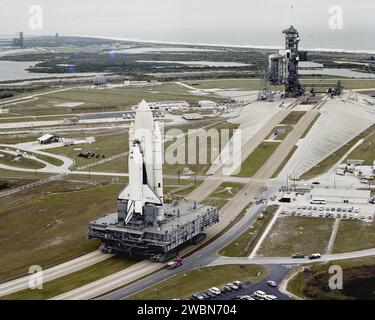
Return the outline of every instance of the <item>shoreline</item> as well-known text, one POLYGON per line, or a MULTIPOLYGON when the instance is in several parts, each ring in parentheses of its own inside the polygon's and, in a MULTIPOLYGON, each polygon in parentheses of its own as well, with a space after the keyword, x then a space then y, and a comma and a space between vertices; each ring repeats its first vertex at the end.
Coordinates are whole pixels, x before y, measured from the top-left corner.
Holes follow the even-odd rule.
MULTIPOLYGON (((198 43, 181 42, 167 41, 149 40, 133 38, 112 37, 106 36, 80 35, 65 35, 71 37, 89 38, 110 40, 117 41, 122 41, 142 43, 149 44, 177 45, 184 46, 198 46, 202 47, 223 48, 251 49, 272 50, 278 50, 284 48, 281 46, 271 46, 249 45, 240 45, 220 44, 198 43)), ((349 49, 327 48, 307 48, 301 47, 301 50, 309 51, 314 52, 339 53, 364 54, 375 54, 375 50, 357 50, 349 49)))

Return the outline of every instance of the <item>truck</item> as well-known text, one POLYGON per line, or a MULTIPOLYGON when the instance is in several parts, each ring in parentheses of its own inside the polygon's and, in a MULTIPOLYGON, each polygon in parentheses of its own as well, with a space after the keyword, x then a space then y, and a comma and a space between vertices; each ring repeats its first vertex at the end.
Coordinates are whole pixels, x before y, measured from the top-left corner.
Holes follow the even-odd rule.
POLYGON ((166 264, 168 265, 166 266, 168 270, 172 270, 177 268, 181 266, 183 263, 183 262, 182 258, 178 257, 177 256, 176 260, 172 261, 166 264))

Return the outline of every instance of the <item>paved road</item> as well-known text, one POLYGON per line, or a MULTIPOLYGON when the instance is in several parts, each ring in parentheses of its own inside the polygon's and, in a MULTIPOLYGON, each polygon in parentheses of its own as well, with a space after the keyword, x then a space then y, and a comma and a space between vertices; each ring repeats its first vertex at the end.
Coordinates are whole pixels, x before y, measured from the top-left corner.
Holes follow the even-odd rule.
MULTIPOLYGON (((113 255, 104 254, 98 251, 95 251, 80 257, 50 268, 43 271, 43 278, 44 282, 50 281, 64 276, 71 273, 84 269, 105 260, 109 259, 113 255)), ((29 276, 25 276, 11 281, 0 284, 0 297, 16 292, 23 290, 28 288, 29 276)))

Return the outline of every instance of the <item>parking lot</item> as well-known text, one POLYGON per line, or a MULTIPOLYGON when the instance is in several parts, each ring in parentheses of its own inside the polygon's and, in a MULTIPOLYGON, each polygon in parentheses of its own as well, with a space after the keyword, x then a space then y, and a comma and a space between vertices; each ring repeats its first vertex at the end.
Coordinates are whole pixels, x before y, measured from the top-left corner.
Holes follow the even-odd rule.
MULTIPOLYGON (((233 300, 272 300, 270 299, 264 299, 257 297, 251 299, 239 298, 248 296, 246 297, 252 296, 257 291, 263 291, 267 295, 276 297, 276 300, 290 300, 290 298, 279 290, 278 286, 282 280, 289 271, 291 266, 282 266, 274 265, 272 266, 267 266, 271 269, 271 273, 266 278, 262 280, 257 282, 253 282, 247 281, 242 282, 238 289, 229 291, 224 290, 223 291, 224 287, 220 287, 222 293, 218 295, 210 297, 208 300, 218 301, 233 300), (268 285, 268 281, 275 281, 276 287, 268 285)), ((199 295, 206 292, 196 293, 199 295)), ((195 300, 192 296, 188 298, 195 300)))
POLYGON ((308 194, 301 195, 294 193, 289 194, 291 199, 291 203, 281 203, 277 200, 271 202, 270 204, 275 204, 282 205, 280 216, 299 216, 323 218, 330 218, 347 219, 360 220, 366 222, 372 222, 374 218, 375 204, 351 204, 327 202, 323 204, 311 204, 311 200, 308 194))

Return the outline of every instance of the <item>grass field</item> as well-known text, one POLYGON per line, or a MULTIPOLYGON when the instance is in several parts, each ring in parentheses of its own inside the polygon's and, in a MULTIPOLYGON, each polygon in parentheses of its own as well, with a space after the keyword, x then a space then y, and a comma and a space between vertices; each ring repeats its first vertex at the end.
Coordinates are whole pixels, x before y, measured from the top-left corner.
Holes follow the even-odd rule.
POLYGON ((283 161, 282 163, 273 175, 272 178, 276 178, 280 173, 289 161, 297 149, 299 147, 295 146, 294 146, 288 155, 283 161))
POLYGON ((304 299, 317 300, 374 300, 375 296, 375 257, 364 258, 347 260, 333 261, 323 264, 316 264, 305 267, 303 271, 297 274, 288 284, 287 290, 292 293, 304 299), (333 274, 329 274, 329 268, 335 265, 343 268, 343 290, 333 290, 328 287, 329 279, 333 274))
POLYGON ((372 165, 374 160, 375 160, 375 128, 374 126, 374 130, 370 136, 359 146, 348 156, 348 159, 360 159, 365 161, 365 165, 372 165))
MULTIPOLYGON (((218 155, 221 149, 222 143, 222 139, 225 138, 225 130, 227 130, 229 139, 238 127, 238 125, 229 123, 220 119, 211 119, 211 120, 200 123, 200 127, 204 126, 207 131, 199 132, 189 132, 190 129, 195 129, 199 122, 189 124, 189 125, 178 128, 180 130, 185 133, 185 137, 179 137, 171 141, 167 141, 164 146, 165 154, 164 174, 173 175, 177 175, 182 172, 183 169, 187 167, 192 171, 200 175, 205 174, 216 158, 215 154, 218 155), (218 136, 218 145, 214 145, 210 136, 211 133, 218 136), (194 141, 195 143, 195 157, 194 154, 194 141), (180 157, 182 161, 177 161, 180 157), (173 164, 171 160, 176 160, 173 164)), ((167 133, 171 136, 171 130, 167 133)))
POLYGON ((233 241, 221 250, 219 252, 221 255, 233 257, 247 257, 250 255, 259 239, 274 215, 275 211, 277 210, 278 206, 269 206, 265 215, 263 219, 258 219, 243 233, 233 241))
POLYGON ((202 203, 208 205, 215 205, 220 208, 224 207, 225 204, 243 187, 243 184, 237 183, 233 183, 225 182, 227 183, 222 183, 218 188, 211 193, 209 197, 205 199, 202 203))
POLYGON ((369 128, 356 137, 325 159, 318 164, 307 172, 302 175, 300 179, 307 180, 313 178, 327 171, 341 159, 359 140, 367 137, 372 134, 373 135, 375 128, 375 124, 369 128))
POLYGON ((293 111, 289 113, 289 115, 279 124, 286 125, 294 125, 298 123, 299 121, 306 113, 305 111, 293 111))
POLYGON ((197 269, 184 274, 179 274, 152 287, 134 295, 129 298, 131 300, 170 300, 174 298, 178 298, 187 297, 196 292, 205 291, 209 288, 215 286, 219 287, 231 281, 259 281, 267 275, 269 271, 262 266, 256 265, 230 265, 226 266, 219 266, 197 269))
POLYGON ((334 253, 339 253, 355 251, 369 249, 375 247, 375 223, 365 223, 361 221, 349 221, 343 220, 340 224, 337 235, 335 243, 333 250, 334 253))
POLYGON ((32 169, 40 169, 45 167, 45 164, 42 163, 36 160, 24 157, 18 157, 14 155, 10 154, 6 152, 1 152, 0 150, 0 163, 9 166, 21 168, 32 169))
MULTIPOLYGON (((185 88, 174 83, 166 83, 153 87, 125 88, 111 88, 93 89, 74 87, 69 90, 51 93, 47 95, 39 96, 17 105, 12 105, 8 106, 10 112, 25 116, 38 116, 47 115, 58 116, 64 114, 77 114, 93 112, 126 111, 144 99, 148 101, 185 100, 193 105, 203 98, 190 93, 188 88, 185 88), (73 107, 57 106, 57 105, 66 103, 82 103, 73 107)), ((209 95, 209 98, 219 102, 225 100, 214 95, 209 95)))
POLYGON ((73 273, 63 277, 47 282, 43 285, 43 289, 39 290, 33 290, 29 289, 14 293, 0 298, 0 300, 45 300, 75 289, 125 269, 135 263, 136 261, 127 260, 124 257, 116 256, 79 271, 73 273))
MULTIPOLYGON (((123 182, 102 184, 86 178, 74 177, 75 180, 51 182, 36 188, 17 193, 10 197, 3 198, 0 210, 0 238, 2 244, 0 248, 0 282, 25 274, 29 266, 35 264, 46 268, 71 259, 92 251, 98 248, 99 242, 95 240, 86 241, 86 234, 88 222, 116 210, 116 200, 119 192, 124 186, 123 182)), ((68 175, 67 180, 72 178, 68 175)))
POLYGON ((258 252, 258 256, 266 256, 270 257, 275 256, 290 256, 293 254, 298 252, 307 255, 317 252, 324 253, 326 250, 330 238, 334 219, 322 219, 306 217, 280 217, 276 222, 272 229, 265 239, 261 247, 258 252))
MULTIPOLYGON (((85 165, 90 164, 102 159, 103 154, 106 159, 114 155, 120 154, 128 151, 128 133, 119 133, 119 134, 96 136, 96 142, 91 144, 86 144, 67 146, 49 149, 47 151, 51 153, 67 156, 68 157, 75 161, 73 168, 76 168, 85 165), (82 152, 93 152, 100 155, 100 158, 93 157, 88 159, 77 156, 82 152)), ((119 166, 119 170, 126 168, 120 160, 116 159, 116 163, 112 166, 115 168, 119 166)), ((101 171, 96 168, 95 167, 95 171, 101 171)), ((125 171, 117 171, 120 172, 127 172, 125 171)))
POLYGON ((244 177, 252 177, 262 166, 272 154, 276 150, 280 143, 278 142, 263 142, 248 156, 246 160, 242 162, 241 169, 239 173, 235 176, 244 177))
POLYGON ((319 118, 321 114, 320 113, 316 115, 314 119, 309 125, 306 129, 301 137, 301 139, 305 138, 309 132, 315 124, 316 122, 319 118))
MULTIPOLYGON (((33 156, 38 159, 49 163, 56 166, 60 166, 63 165, 63 161, 54 157, 53 157, 46 155, 28 151, 22 151, 25 153, 30 156, 33 156)), ((21 151, 23 150, 11 147, 6 147, 7 150, 14 151, 21 150, 21 151)), ((44 166, 43 164, 39 164, 40 166, 44 166)), ((39 162, 34 160, 33 160, 35 162, 39 162)))

